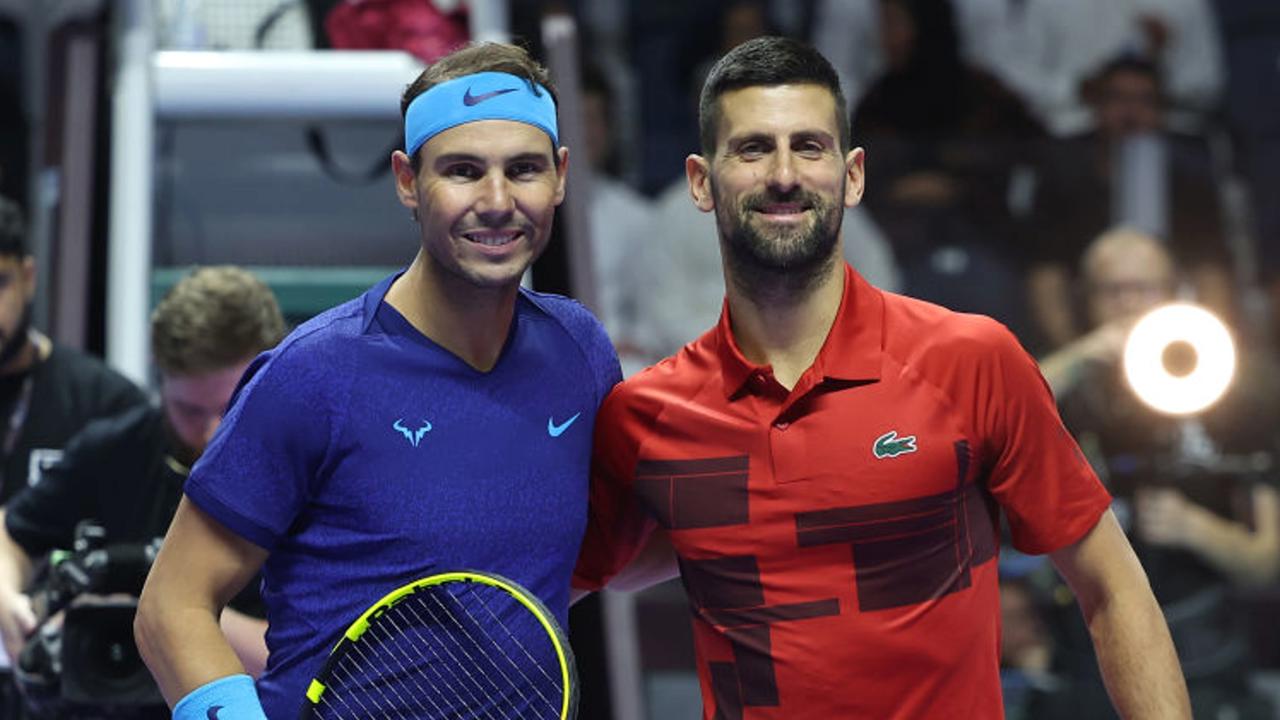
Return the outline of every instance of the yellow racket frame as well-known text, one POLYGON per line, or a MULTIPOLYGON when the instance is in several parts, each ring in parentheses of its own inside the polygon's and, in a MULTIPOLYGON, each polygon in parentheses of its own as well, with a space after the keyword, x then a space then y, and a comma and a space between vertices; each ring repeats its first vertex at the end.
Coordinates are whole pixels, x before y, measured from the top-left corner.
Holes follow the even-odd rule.
MULTIPOLYGON (((534 596, 516 582, 496 574, 472 570, 460 570, 431 575, 408 583, 388 593, 375 603, 352 623, 331 651, 330 656, 334 655, 346 644, 357 642, 368 629, 373 620, 416 592, 428 587, 455 582, 470 582, 498 588, 513 597, 534 616, 550 638, 557 657, 561 676, 563 692, 560 720, 570 720, 571 701, 572 697, 570 655, 563 633, 548 609, 534 596)), ((319 703, 328 686, 317 679, 312 679, 306 692, 306 696, 313 706, 319 703)))

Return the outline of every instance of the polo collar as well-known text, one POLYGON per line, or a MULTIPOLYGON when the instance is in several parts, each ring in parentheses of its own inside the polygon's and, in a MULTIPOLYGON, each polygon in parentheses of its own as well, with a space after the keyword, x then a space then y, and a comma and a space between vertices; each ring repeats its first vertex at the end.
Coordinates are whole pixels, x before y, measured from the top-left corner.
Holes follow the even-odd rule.
MULTIPOLYGON (((884 301, 882 292, 865 281, 849 264, 845 263, 845 280, 840 307, 832 327, 813 364, 805 375, 816 374, 821 380, 874 381, 880 380, 883 343, 884 301)), ((722 368, 725 394, 731 398, 739 394, 752 378, 768 371, 768 366, 754 364, 745 358, 732 335, 727 299, 714 332, 715 347, 722 368)))

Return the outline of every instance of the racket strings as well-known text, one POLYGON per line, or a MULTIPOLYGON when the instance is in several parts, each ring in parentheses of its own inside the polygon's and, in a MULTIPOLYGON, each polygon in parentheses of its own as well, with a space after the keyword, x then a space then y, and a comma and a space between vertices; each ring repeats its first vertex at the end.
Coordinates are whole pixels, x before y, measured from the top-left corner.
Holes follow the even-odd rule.
MULTIPOLYGON (((345 700, 350 696, 360 708, 356 718, 381 718, 389 711, 394 711, 401 717, 405 717, 400 709, 407 708, 416 712, 408 718, 431 717, 448 717, 448 711, 435 702, 432 691, 418 681, 420 675, 404 664, 405 659, 412 664, 416 662, 391 631, 400 628, 392 614, 388 613, 385 623, 372 624, 367 634, 351 646, 351 652, 333 667, 334 679, 345 681, 332 685, 321 698, 321 703, 340 713, 336 706, 340 703, 349 710, 352 705, 345 700), (415 687, 404 690, 415 690, 408 698, 400 692, 399 685, 408 685, 400 677, 407 679, 415 687), (380 659, 390 657, 398 667, 399 675, 385 663, 375 661, 371 655, 380 659), (428 708, 416 699, 425 699, 432 707, 428 708), (363 672, 356 673, 349 665, 363 668, 363 672), (363 695, 370 701, 367 705, 362 699, 363 695)), ((422 665, 434 669, 434 664, 417 648, 413 648, 418 652, 422 665)), ((435 674, 445 685, 449 682, 436 670, 435 674)), ((330 716, 338 720, 347 717, 344 713, 330 716)))
MULTIPOLYGON (((368 707, 363 701, 360 693, 328 692, 321 698, 321 705, 326 706, 334 713, 321 713, 319 707, 315 708, 318 716, 343 720, 347 718, 367 718, 376 717, 373 710, 368 707), (340 704, 347 710, 352 710, 352 705, 346 701, 349 696, 358 707, 353 715, 348 716, 336 706, 340 704)), ((339 664, 333 671, 335 676, 343 676, 349 683, 356 685, 359 681, 339 664)), ((376 705, 378 710, 382 712, 382 706, 388 704, 380 701, 384 698, 380 696, 369 699, 376 705)))
MULTIPOLYGON (((492 610, 482 594, 476 594, 480 604, 492 620, 494 624, 502 629, 529 661, 529 665, 535 668, 550 685, 557 690, 562 690, 561 679, 552 677, 546 670, 543 663, 535 659, 529 652, 525 644, 515 637, 509 626, 492 610)), ((559 703, 553 702, 552 704, 559 708, 559 703)), ((537 689, 537 683, 530 683, 537 689)), ((526 681, 530 681, 526 675, 526 681)))
MULTIPOLYGON (((397 643, 397 637, 406 635, 407 631, 397 620, 396 615, 398 611, 394 609, 387 614, 386 623, 371 626, 369 634, 373 640, 380 641, 388 650, 385 654, 391 657, 398 667, 402 676, 412 683, 417 692, 415 697, 425 698, 440 717, 445 717, 445 710, 437 704, 430 689, 419 682, 420 675, 413 666, 428 668, 442 684, 450 686, 448 679, 441 674, 435 664, 422 650, 422 646, 414 643, 397 643), (417 660, 409 654, 408 649, 414 650, 418 656, 417 660), (392 634, 393 629, 398 634, 392 634)), ((396 689, 397 683, 387 682, 403 705, 408 705, 396 689)), ((422 709, 421 704, 415 702, 413 707, 422 709)), ((365 659, 366 666, 372 663, 365 659)))
MULTIPOLYGON (((500 692, 501 688, 484 673, 473 673, 472 669, 478 665, 465 649, 465 644, 441 642, 445 639, 438 634, 432 635, 425 634, 421 629, 412 634, 423 640, 425 645, 432 648, 442 647, 454 667, 462 671, 480 693, 478 697, 465 682, 462 684, 474 708, 478 708, 485 713, 485 717, 490 717, 485 707, 484 698, 489 692, 476 678, 477 674, 481 677, 487 679, 492 690, 500 692), (466 662, 461 662, 451 649, 452 644, 458 644, 460 650, 466 657, 466 662)), ((405 612, 413 615, 417 621, 415 627, 421 628, 438 627, 447 627, 433 615, 430 622, 422 618, 412 603, 406 603, 401 606, 405 612)), ((455 688, 444 676, 437 664, 428 662, 426 663, 451 691, 455 688)), ((420 648, 419 643, 414 643, 414 648, 420 648)), ((435 600, 435 593, 430 593, 431 598, 435 600)), ((408 631, 401 632, 407 635, 408 631)))
MULTIPOLYGON (((347 701, 348 693, 343 693, 329 692, 324 695, 322 699, 324 703, 328 704, 332 707, 336 705, 335 700, 350 710, 351 706, 347 701)), ((359 712, 353 717, 358 717, 371 714, 371 711, 364 704, 359 693, 351 694, 352 698, 359 707, 359 712)), ((340 663, 333 668, 333 672, 335 676, 342 675, 346 675, 348 681, 355 681, 347 672, 338 673, 342 664, 340 663)), ((339 714, 334 717, 343 718, 347 716, 339 714)))
MULTIPOLYGON (((499 627, 528 660, 528 664, 536 667, 557 691, 561 690, 559 683, 553 679, 540 667, 541 663, 533 657, 523 641, 516 637, 509 627, 489 606, 484 600, 483 593, 478 592, 474 584, 464 585, 471 597, 476 599, 492 620, 491 626, 482 627, 478 619, 472 616, 458 598, 453 598, 460 608, 464 608, 462 619, 454 619, 451 612, 435 594, 431 596, 433 601, 460 626, 469 639, 477 647, 484 647, 486 641, 498 650, 498 654, 515 670, 523 682, 523 686, 532 689, 539 699, 558 714, 562 702, 547 697, 540 688, 540 684, 527 674, 522 666, 513 659, 510 652, 497 639, 490 628, 499 627), (477 628, 481 637, 480 641, 467 629, 470 625, 477 628)), ((522 686, 500 667, 489 652, 479 653, 517 690, 522 686)), ((504 593, 502 597, 509 600, 509 596, 504 593)), ((490 586, 481 586, 482 589, 490 586)))
POLYGON ((326 689, 313 709, 317 717, 337 720, 381 718, 500 720, 507 718, 561 717, 565 689, 560 678, 549 673, 522 638, 540 637, 555 669, 559 670, 554 644, 534 615, 519 607, 514 617, 526 619, 528 626, 505 623, 503 603, 517 602, 503 589, 468 582, 422 588, 372 620, 363 636, 350 644, 348 652, 333 664, 326 689), (486 594, 498 594, 496 613, 486 594), (537 672, 525 672, 530 664, 537 672), (550 714, 535 708, 549 708, 550 714))
MULTIPOLYGON (((401 644, 395 643, 395 636, 383 627, 379 627, 378 631, 385 640, 387 645, 393 648, 389 653, 396 662, 404 676, 412 682, 420 697, 424 698, 441 717, 446 717, 446 709, 439 706, 430 689, 423 686, 418 680, 420 676, 409 666, 405 665, 404 659, 413 664, 415 659, 406 651, 401 648, 401 644), (398 654, 394 649, 401 649, 398 654), (404 660, 400 659, 403 654, 404 660)), ((440 671, 436 663, 423 652, 421 645, 412 643, 408 646, 415 651, 422 667, 426 667, 434 676, 439 683, 453 690, 454 686, 440 671)), ((401 634, 407 634, 408 630, 403 630, 393 616, 388 618, 392 628, 399 630, 401 634)), ((432 657, 439 658, 433 651, 432 657)))
MULTIPOLYGON (((349 658, 367 669, 378 665, 365 653, 365 648, 383 639, 377 629, 372 628, 366 643, 364 638, 351 646, 351 653, 333 667, 335 678, 345 680, 346 686, 334 687, 332 692, 326 692, 322 697, 322 703, 326 703, 335 710, 338 702, 350 710, 349 696, 359 707, 360 713, 354 718, 367 718, 380 717, 372 712, 394 710, 397 702, 403 707, 411 706, 426 710, 422 705, 408 701, 399 691, 396 683, 379 684, 358 676, 354 670, 347 667, 349 658), (366 694, 370 695, 369 701, 376 706, 372 711, 361 698, 366 694), (386 686, 395 697, 391 699, 382 689, 382 685, 386 686), (361 688, 361 692, 345 692, 346 688, 361 688)), ((418 682, 415 674, 408 672, 393 649, 388 653, 401 667, 402 673, 416 685, 419 695, 434 705, 428 690, 418 682)), ((341 720, 347 716, 339 714, 334 716, 336 720, 341 720)))
MULTIPOLYGON (((414 602, 407 602, 395 608, 387 617, 387 622, 380 626, 392 646, 406 645, 417 653, 422 665, 435 676, 439 683, 435 689, 425 688, 419 691, 429 696, 433 694, 445 701, 454 700, 450 705, 457 705, 459 701, 473 710, 467 717, 493 718, 486 708, 486 697, 499 687, 490 680, 490 688, 486 688, 471 670, 475 662, 468 656, 465 663, 450 648, 457 643, 448 642, 447 635, 425 633, 423 629, 431 626, 415 611, 414 602), (454 677, 455 683, 441 670, 441 664, 446 658, 436 651, 442 649, 453 667, 462 671, 464 677, 454 677), (423 646, 432 649, 432 656, 428 657, 423 651, 423 646), (416 638, 414 642, 395 642, 401 638, 416 638), (414 615, 410 620, 406 615, 414 615), (444 693, 441 688, 449 690, 444 693)), ((447 627, 436 622, 437 627, 447 627)))

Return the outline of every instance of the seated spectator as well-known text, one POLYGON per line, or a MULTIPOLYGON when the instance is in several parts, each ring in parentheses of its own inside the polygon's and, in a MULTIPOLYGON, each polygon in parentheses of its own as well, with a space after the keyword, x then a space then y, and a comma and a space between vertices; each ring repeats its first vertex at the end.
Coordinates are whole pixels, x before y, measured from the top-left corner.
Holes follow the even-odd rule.
POLYGON ((1220 32, 1211 0, 1071 0, 953 0, 959 17, 965 57, 992 72, 1018 93, 1056 136, 1067 136, 1087 130, 1093 122, 1080 86, 1112 58, 1125 52, 1137 55, 1157 66, 1168 81, 1168 91, 1179 128, 1199 128, 1222 94, 1225 73, 1220 32))
POLYGON ((1022 249, 1014 240, 1009 190, 1016 167, 1029 164, 1028 151, 1044 133, 1021 102, 991 75, 964 64, 949 0, 880 0, 881 37, 887 68, 858 104, 852 121, 855 142, 866 147, 868 179, 866 206, 888 236, 903 271, 903 292, 963 311, 979 312, 996 317, 1020 333, 1024 324, 1020 304, 1006 301, 1022 292, 1022 249))
MULTIPOLYGON (((90 519, 104 527, 107 543, 143 545, 164 534, 181 497, 184 479, 214 432, 245 368, 258 353, 275 345, 284 333, 284 322, 275 299, 266 285, 242 269, 225 266, 200 269, 176 284, 155 309, 151 319, 152 349, 161 377, 161 406, 146 405, 91 423, 68 443, 64 456, 43 471, 39 483, 14 495, 0 514, 0 631, 7 651, 15 657, 38 623, 29 595, 34 562, 52 550, 72 547, 76 525, 90 519)), ((248 667, 261 669, 265 660, 264 623, 241 612, 255 612, 256 587, 223 616, 223 628, 248 667)))
MULTIPOLYGON (((1280 458, 1280 411, 1275 372, 1262 367, 1259 358, 1246 350, 1235 383, 1222 400, 1195 418, 1164 417, 1143 406, 1125 385, 1119 363, 1127 330, 1140 314, 1172 298, 1177 276, 1171 254, 1157 239, 1129 230, 1114 230, 1099 237, 1085 252, 1081 273, 1091 332, 1042 360, 1042 371, 1054 390, 1064 421, 1116 498, 1114 508, 1150 578, 1153 590, 1165 613, 1187 680, 1196 717, 1271 718, 1269 706, 1249 693, 1250 639, 1233 597, 1234 590, 1271 583, 1280 573, 1280 493, 1276 486, 1276 460, 1280 458)), ((1112 718, 1083 625, 1074 613, 1063 613, 1058 619, 1059 652, 1054 664, 1067 683, 1059 702, 1074 708, 1072 717, 1112 718)))
POLYGON ((1074 339, 1078 333, 1071 310, 1072 269, 1077 266, 1085 245, 1114 224, 1138 225, 1167 243, 1175 262, 1186 273, 1201 303, 1230 318, 1233 304, 1221 209, 1203 144, 1192 137, 1169 133, 1165 123, 1165 101, 1160 76, 1154 64, 1126 55, 1108 64, 1091 84, 1091 101, 1098 129, 1050 145, 1045 154, 1026 237, 1033 259, 1028 281, 1031 308, 1037 328, 1047 347, 1058 347, 1074 339))

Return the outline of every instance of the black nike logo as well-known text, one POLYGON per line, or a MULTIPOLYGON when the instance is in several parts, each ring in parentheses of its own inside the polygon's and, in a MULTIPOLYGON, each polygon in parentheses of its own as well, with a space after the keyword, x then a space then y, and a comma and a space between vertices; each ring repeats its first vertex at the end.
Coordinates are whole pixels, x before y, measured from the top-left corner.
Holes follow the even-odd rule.
POLYGON ((477 95, 472 95, 469 87, 464 95, 463 100, 464 105, 469 106, 473 106, 483 102, 496 96, 516 91, 518 88, 501 89, 488 92, 477 95))
POLYGON ((219 720, 218 714, 224 707, 220 705, 213 705, 207 709, 207 720, 219 720))

